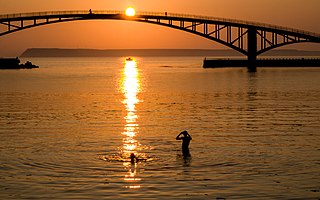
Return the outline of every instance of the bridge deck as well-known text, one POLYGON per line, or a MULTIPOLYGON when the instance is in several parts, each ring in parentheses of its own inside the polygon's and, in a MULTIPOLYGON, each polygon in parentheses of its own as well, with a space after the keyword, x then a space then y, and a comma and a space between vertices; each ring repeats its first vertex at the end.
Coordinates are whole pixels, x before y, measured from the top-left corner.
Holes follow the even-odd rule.
MULTIPOLYGON (((131 18, 138 18, 147 16, 150 17, 175 18, 182 19, 189 19, 209 21, 220 22, 234 24, 238 24, 258 27, 284 31, 293 32, 301 34, 308 35, 316 37, 320 37, 320 34, 313 32, 281 26, 264 23, 254 22, 250 21, 233 19, 223 18, 208 16, 199 15, 183 14, 178 13, 156 12, 150 12, 143 11, 135 13, 137 15, 131 18)), ((8 14, 4 15, 0 15, 0 22, 5 20, 12 19, 10 20, 32 17, 45 17, 56 16, 58 15, 62 17, 72 15, 89 15, 89 10, 74 10, 72 11, 52 11, 40 12, 20 13, 8 14)), ((92 14, 101 15, 121 15, 127 18, 129 18, 125 16, 125 11, 109 10, 92 10, 92 14)))

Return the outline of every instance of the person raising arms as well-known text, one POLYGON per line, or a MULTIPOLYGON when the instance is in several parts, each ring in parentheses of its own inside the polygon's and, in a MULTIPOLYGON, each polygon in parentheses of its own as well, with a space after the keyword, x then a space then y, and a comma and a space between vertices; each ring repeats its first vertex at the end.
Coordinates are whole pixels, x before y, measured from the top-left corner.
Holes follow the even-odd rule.
POLYGON ((182 152, 184 157, 188 157, 192 155, 190 155, 189 146, 190 142, 192 139, 192 138, 188 132, 186 131, 184 131, 177 135, 176 140, 182 140, 182 152))

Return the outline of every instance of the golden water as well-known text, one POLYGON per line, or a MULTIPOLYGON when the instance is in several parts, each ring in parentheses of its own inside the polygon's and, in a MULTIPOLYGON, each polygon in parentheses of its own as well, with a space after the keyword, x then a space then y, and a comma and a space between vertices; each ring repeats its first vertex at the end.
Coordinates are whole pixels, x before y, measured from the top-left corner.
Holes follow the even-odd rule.
POLYGON ((248 73, 246 69, 201 69, 201 58, 161 57, 163 58, 136 58, 132 61, 127 61, 123 58, 41 58, 31 60, 42 68, 34 70, 18 70, 0 71, 0 199, 150 199, 154 198, 185 199, 320 199, 320 133, 320 69, 312 68, 259 68, 257 73, 248 73), (185 159, 181 155, 181 142, 175 140, 176 135, 184 130, 188 130, 193 139, 190 145, 191 158, 185 159), (131 165, 129 157, 132 152, 142 161, 131 165))

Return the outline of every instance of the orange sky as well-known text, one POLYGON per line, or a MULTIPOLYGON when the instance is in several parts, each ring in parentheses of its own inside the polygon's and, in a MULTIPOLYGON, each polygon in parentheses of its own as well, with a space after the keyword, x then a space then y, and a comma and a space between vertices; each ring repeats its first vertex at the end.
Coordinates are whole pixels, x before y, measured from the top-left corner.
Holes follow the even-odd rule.
MULTIPOLYGON (((196 0, 176 0, 172 1, 166 0, 94 0, 87 1, 70 0, 0 0, 0 14, 41 11, 81 10, 123 10, 128 6, 133 6, 139 11, 156 11, 194 14, 254 21, 290 27, 320 33, 319 21, 320 17, 319 9, 320 5, 320 0, 196 0)), ((115 21, 106 20, 102 21, 88 21, 63 23, 43 26, 26 30, 0 37, 0 56, 19 56, 26 48, 37 47, 72 48, 120 49, 129 48, 215 48, 221 49, 226 47, 221 45, 191 34, 173 29, 155 25, 125 21, 115 21)), ((285 47, 311 50, 320 50, 320 44, 298 44, 285 47)))

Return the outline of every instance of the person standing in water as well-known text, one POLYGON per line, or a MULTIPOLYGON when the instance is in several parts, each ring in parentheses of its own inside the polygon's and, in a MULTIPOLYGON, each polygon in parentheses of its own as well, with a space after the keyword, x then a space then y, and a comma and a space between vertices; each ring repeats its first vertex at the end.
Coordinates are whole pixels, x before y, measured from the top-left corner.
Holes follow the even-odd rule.
POLYGON ((189 146, 190 142, 192 139, 192 138, 188 132, 186 131, 184 131, 180 133, 176 138, 176 140, 182 140, 182 152, 184 157, 190 157, 191 155, 190 156, 189 146))

